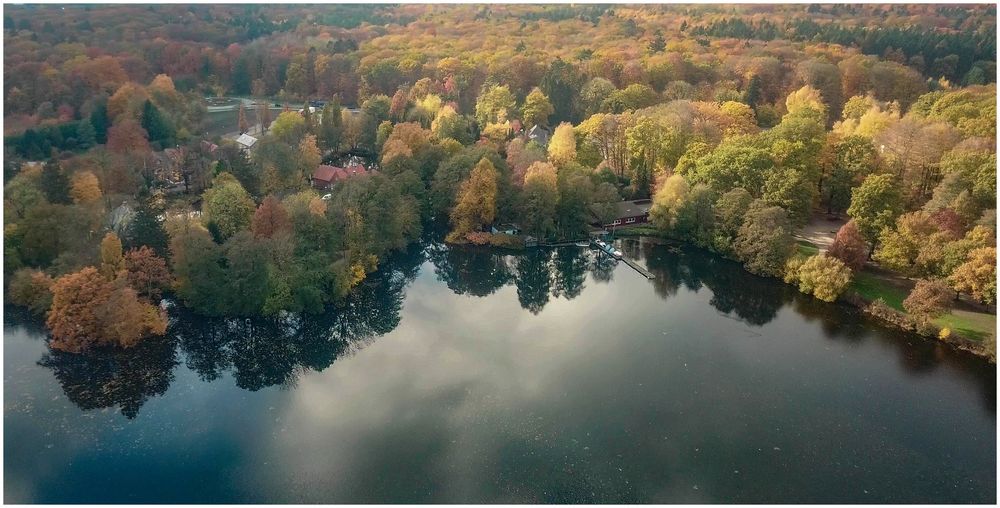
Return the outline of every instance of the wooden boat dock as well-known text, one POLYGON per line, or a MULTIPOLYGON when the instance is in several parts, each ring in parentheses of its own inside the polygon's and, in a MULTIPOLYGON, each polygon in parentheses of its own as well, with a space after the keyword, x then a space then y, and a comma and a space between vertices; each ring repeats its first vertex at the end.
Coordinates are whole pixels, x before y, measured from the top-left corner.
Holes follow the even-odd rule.
POLYGON ((655 275, 645 268, 636 262, 624 256, 620 259, 623 261, 635 270, 645 277, 650 280, 655 278, 655 275))

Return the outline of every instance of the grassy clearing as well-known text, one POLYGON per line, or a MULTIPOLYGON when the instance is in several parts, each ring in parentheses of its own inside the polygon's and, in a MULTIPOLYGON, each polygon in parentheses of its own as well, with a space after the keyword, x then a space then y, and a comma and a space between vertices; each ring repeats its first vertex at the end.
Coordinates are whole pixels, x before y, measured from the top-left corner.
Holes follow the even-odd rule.
POLYGON ((889 306, 901 312, 905 312, 902 303, 908 293, 903 289, 892 284, 877 275, 863 271, 855 274, 853 279, 848 289, 855 292, 867 301, 873 301, 880 298, 889 306))
POLYGON ((967 338, 979 341, 984 341, 995 333, 996 329, 996 316, 991 314, 973 312, 969 311, 955 309, 950 313, 934 320, 934 324, 942 328, 946 327, 959 334, 967 338))
POLYGON ((814 244, 808 241, 804 240, 799 240, 797 243, 797 251, 800 256, 810 257, 819 253, 819 248, 814 244))
MULTIPOLYGON (((958 334, 972 340, 982 341, 996 334, 996 316, 992 314, 955 309, 949 313, 933 321, 935 325, 942 328, 946 327, 958 334)), ((855 292, 866 300, 873 301, 878 298, 882 298, 887 305, 901 312, 905 313, 902 303, 908 294, 907 290, 879 275, 863 271, 855 274, 849 289, 855 292)))

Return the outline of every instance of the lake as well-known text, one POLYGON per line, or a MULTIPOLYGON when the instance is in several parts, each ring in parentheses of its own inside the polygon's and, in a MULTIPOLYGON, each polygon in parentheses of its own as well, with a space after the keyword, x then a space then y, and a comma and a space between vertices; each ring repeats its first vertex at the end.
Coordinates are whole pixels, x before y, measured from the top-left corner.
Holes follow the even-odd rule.
POLYGON ((38 323, 7 307, 4 326, 5 503, 123 502, 218 503, 376 502, 831 503, 995 502, 996 498, 996 368, 983 360, 878 325, 850 307, 819 302, 777 281, 750 276, 736 264, 698 250, 627 239, 620 248, 657 275, 651 282, 628 266, 581 248, 537 249, 518 255, 488 250, 452 248, 426 241, 389 261, 360 286, 343 308, 317 317, 279 321, 203 319, 174 308, 168 335, 128 350, 74 355, 49 351, 38 323))

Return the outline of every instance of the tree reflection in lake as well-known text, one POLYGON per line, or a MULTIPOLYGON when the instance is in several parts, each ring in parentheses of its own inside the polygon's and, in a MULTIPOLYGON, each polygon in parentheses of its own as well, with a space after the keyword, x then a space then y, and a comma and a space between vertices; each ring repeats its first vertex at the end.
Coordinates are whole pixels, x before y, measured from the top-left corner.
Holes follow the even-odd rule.
POLYGON ((509 255, 499 249, 472 247, 449 247, 443 243, 435 242, 428 245, 427 254, 434 266, 438 279, 444 282, 455 294, 466 294, 482 297, 492 294, 512 280, 513 276, 509 255))
POLYGON ((621 242, 633 252, 640 252, 647 267, 656 277, 653 282, 658 294, 665 298, 675 294, 680 285, 697 292, 703 285, 712 291, 711 305, 722 313, 735 316, 752 325, 763 326, 775 318, 778 311, 798 293, 793 288, 776 280, 758 277, 746 271, 737 263, 700 250, 685 246, 669 246, 665 248, 657 242, 648 240, 627 239, 621 242), (641 245, 641 249, 636 249, 636 245, 641 245))
POLYGON ((554 297, 563 297, 570 300, 580 295, 584 289, 589 260, 584 249, 572 247, 556 249, 554 256, 554 276, 552 292, 554 297))
POLYGON ((547 249, 533 249, 517 258, 515 283, 520 306, 533 314, 538 314, 549 301, 552 284, 552 267, 550 263, 551 251, 547 249))
POLYGON ((823 303, 777 281, 750 276, 738 265, 699 250, 628 239, 619 242, 621 250, 656 273, 650 282, 623 263, 580 247, 510 252, 426 243, 386 261, 340 307, 318 316, 287 316, 280 320, 212 320, 172 308, 170 334, 128 350, 100 350, 81 355, 46 352, 44 336, 16 323, 5 326, 5 422, 16 445, 6 457, 5 485, 23 485, 14 501, 339 502, 421 501, 434 502, 572 501, 657 502, 794 499, 801 501, 984 501, 995 493, 995 474, 995 366, 937 343, 880 326, 847 305, 823 303))
POLYGON ((38 363, 52 370, 69 399, 83 410, 118 406, 125 417, 134 418, 143 404, 151 397, 164 394, 173 379, 173 369, 178 363, 178 345, 187 366, 205 381, 213 381, 231 371, 239 388, 254 391, 271 386, 292 387, 301 373, 307 370, 321 371, 328 367, 339 357, 398 327, 405 287, 415 276, 423 258, 419 249, 394 256, 384 268, 364 281, 341 306, 319 315, 288 316, 281 319, 227 319, 198 316, 179 306, 171 308, 171 324, 165 337, 147 340, 130 349, 107 348, 78 354, 50 351, 38 363))
POLYGON ((103 348, 83 354, 77 354, 51 350, 38 361, 39 365, 51 369, 69 400, 84 410, 117 407, 126 418, 134 419, 143 404, 151 397, 163 395, 173 380, 173 369, 178 364, 175 341, 168 336, 146 340, 129 349, 103 348))
MULTIPOLYGON (((147 399, 164 394, 173 379, 173 369, 181 360, 204 381, 215 381, 230 372, 239 388, 255 391, 274 386, 293 387, 304 372, 325 370, 339 358, 348 355, 398 327, 407 285, 414 280, 425 260, 430 261, 437 277, 455 294, 485 297, 508 285, 514 286, 521 308, 539 315, 552 298, 574 299, 584 292, 588 273, 596 283, 610 282, 620 262, 585 248, 532 249, 521 253, 481 247, 451 247, 425 239, 424 243, 391 257, 338 307, 320 315, 286 316, 280 319, 228 319, 199 317, 176 305, 171 311, 171 323, 166 338, 147 341, 129 350, 101 350, 79 355, 52 351, 38 363, 52 370, 69 399, 82 409, 117 407, 128 418, 134 418, 147 399)), ((619 244, 625 255, 643 262, 656 277, 651 281, 655 294, 669 300, 681 287, 697 292, 706 287, 711 293, 709 304, 720 312, 760 328, 776 318, 780 309, 792 302, 795 311, 810 321, 818 320, 827 338, 853 341, 869 334, 872 325, 855 309, 840 309, 855 314, 847 321, 828 304, 801 294, 779 281, 752 276, 736 263, 690 247, 666 245, 649 239, 622 239, 619 244)), ((940 363, 939 344, 912 347, 914 341, 900 333, 891 339, 909 371, 933 368, 940 363)), ((884 330, 879 335, 889 336, 895 332, 884 330)), ((995 406, 995 394, 989 403, 995 406)))
POLYGON ((487 247, 464 246, 460 247, 448 247, 442 244, 433 244, 427 247, 429 260, 434 264, 436 275, 456 294, 467 294, 480 297, 489 295, 509 284, 515 285, 520 306, 533 314, 539 314, 552 297, 574 298, 581 295, 589 268, 593 273, 596 265, 606 281, 610 280, 616 265, 615 261, 604 256, 604 261, 593 261, 596 257, 588 249, 573 247, 531 249, 523 252, 505 251, 487 247))

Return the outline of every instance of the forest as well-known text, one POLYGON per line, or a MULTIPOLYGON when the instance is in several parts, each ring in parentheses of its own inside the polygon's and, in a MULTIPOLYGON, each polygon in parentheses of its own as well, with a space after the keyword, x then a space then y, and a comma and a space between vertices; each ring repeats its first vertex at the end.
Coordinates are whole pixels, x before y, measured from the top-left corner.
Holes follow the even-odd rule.
POLYGON ((899 309, 875 299, 871 313, 906 314, 906 327, 945 338, 953 331, 935 324, 957 298, 996 314, 996 6, 876 5, 529 6, 525 5, 250 5, 7 6, 4 17, 4 270, 7 299, 45 319, 54 349, 73 354, 99 346, 131 346, 168 328, 167 298, 200 315, 220 318, 317 314, 344 301, 389 255, 436 231, 449 243, 521 250, 526 236, 543 244, 578 240, 612 219, 617 202, 651 199, 650 223, 632 232, 683 241, 737 260, 753 274, 781 278, 821 300, 835 301, 867 267, 876 266, 915 283, 899 309), (816 216, 848 217, 829 250, 821 254, 801 248, 793 236, 816 216), (317 169, 351 157, 369 161, 362 173, 317 186, 317 169), (493 225, 516 223, 523 235, 495 233, 493 225), (210 131, 211 119, 222 118, 226 134, 210 131), (253 134, 254 145, 241 145, 234 136, 253 134), (220 114, 222 97, 239 106, 220 114))

